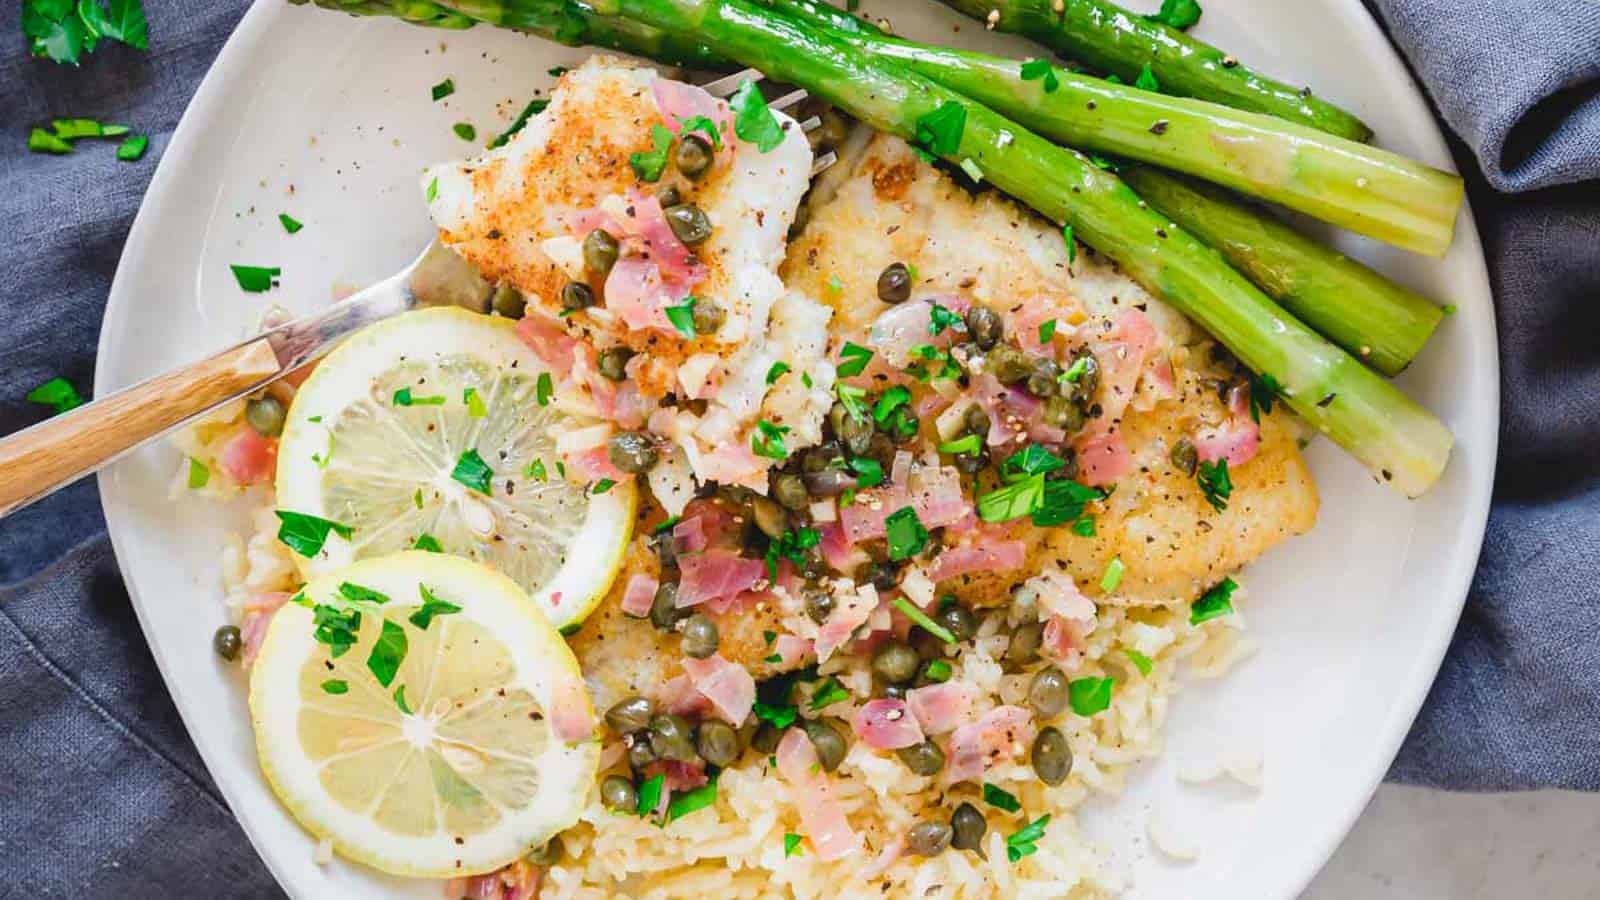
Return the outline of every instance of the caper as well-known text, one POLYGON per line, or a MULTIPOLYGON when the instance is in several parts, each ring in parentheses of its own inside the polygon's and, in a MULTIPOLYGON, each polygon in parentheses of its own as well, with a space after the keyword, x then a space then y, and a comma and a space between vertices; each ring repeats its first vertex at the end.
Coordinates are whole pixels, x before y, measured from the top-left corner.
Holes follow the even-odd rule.
POLYGON ((852 454, 862 455, 867 454, 874 431, 872 419, 864 415, 859 416, 853 413, 841 403, 836 402, 831 408, 829 414, 829 422, 835 436, 852 454))
POLYGON ((641 695, 631 695, 612 705, 605 713, 605 720, 608 726, 618 733, 629 733, 647 727, 655 712, 655 704, 648 698, 641 695))
POLYGON ((242 648, 242 639, 240 629, 232 625, 225 625, 218 628, 214 633, 212 643, 214 651, 221 657, 230 662, 237 659, 242 648))
POLYGON ((842 469, 832 468, 814 472, 808 472, 802 476, 805 489, 812 495, 819 497, 835 497, 858 486, 858 478, 842 469))
POLYGON ((1002 344, 997 346, 988 354, 985 366, 989 373, 1003 384, 1012 385, 1025 381, 1032 373, 1032 368, 1026 355, 1021 351, 1009 345, 1002 344))
POLYGON ((1069 370, 1081 362, 1080 373, 1072 383, 1074 396, 1087 403, 1096 394, 1100 381, 1100 367, 1092 352, 1086 347, 1079 347, 1073 353, 1069 366, 1069 370))
POLYGON ((992 349, 1002 337, 1004 329, 1000 316, 992 310, 982 305, 973 305, 966 314, 965 321, 969 332, 979 348, 985 351, 992 349))
POLYGON ((247 423, 259 434, 264 437, 277 437, 282 433, 286 415, 284 405, 276 398, 268 394, 264 394, 251 398, 246 405, 245 416, 247 423))
POLYGON ((722 306, 710 300, 700 299, 695 302, 692 308, 692 320, 694 329, 697 335, 706 335, 713 334, 719 330, 726 318, 726 314, 722 306))
POLYGON ((719 645, 719 631, 714 621, 702 613, 693 613, 683 623, 682 649, 685 655, 697 659, 705 659, 716 653, 719 645))
POLYGON ((493 311, 503 317, 511 319, 522 319, 526 310, 526 299, 519 290, 506 284, 501 284, 496 286, 491 302, 493 311))
POLYGON ((1031 762, 1037 776, 1047 784, 1054 786, 1063 783, 1070 773, 1074 761, 1066 738, 1060 730, 1052 726, 1048 726, 1040 730, 1033 743, 1031 751, 1031 762))
POLYGON ((637 790, 631 780, 621 775, 610 775, 603 780, 601 786, 602 802, 609 808, 620 812, 637 813, 638 799, 637 790))
POLYGON ((1069 694, 1068 677, 1056 666, 1049 666, 1036 673, 1030 684, 1027 697, 1028 703, 1041 718, 1051 718, 1062 712, 1067 706, 1069 694))
POLYGON ((659 759, 650 743, 647 732, 641 731, 633 737, 628 750, 628 758, 630 766, 635 770, 639 770, 659 759))
POLYGON ((954 638, 956 642, 964 641, 972 637, 976 632, 977 624, 974 616, 967 608, 957 603, 950 603, 939 610, 935 618, 936 622, 946 629, 954 638))
POLYGON ((671 207, 679 205, 682 201, 681 194, 677 186, 669 184, 656 193, 656 197, 659 204, 664 210, 671 207))
POLYGON ((924 659, 940 659, 944 657, 945 641, 922 628, 918 626, 912 628, 909 636, 910 644, 920 657, 924 659))
POLYGON ((563 287, 560 294, 561 305, 565 311, 577 311, 595 305, 595 295, 590 285, 577 281, 569 281, 563 287))
POLYGON ((982 813, 971 802, 964 802, 954 810, 951 820, 952 836, 952 846, 964 850, 979 850, 987 830, 987 822, 982 813))
POLYGON ((907 684, 891 684, 882 684, 880 687, 880 693, 883 697, 891 699, 904 700, 906 699, 911 686, 907 684))
POLYGON ((621 346, 614 346, 601 351, 598 356, 598 369, 601 375, 611 381, 619 382, 627 379, 626 366, 634 354, 632 350, 621 346))
POLYGON ((1198 463, 1198 454, 1195 445, 1187 438, 1180 438, 1174 445, 1169 454, 1169 458, 1174 467, 1188 476, 1194 476, 1198 463))
POLYGON ((951 842, 953 834, 951 826, 947 823, 935 821, 922 821, 912 826, 907 835, 907 847, 912 853, 922 856, 936 856, 945 851, 951 842))
POLYGON ((805 607, 808 617, 818 624, 825 622, 833 610, 835 605, 834 599, 831 594, 823 591, 814 591, 807 594, 805 598, 805 607))
POLYGON ((609 273, 619 257, 619 243, 613 235, 604 229, 597 228, 590 231, 583 241, 583 256, 586 268, 595 274, 604 275, 609 273))
POLYGON ((897 445, 907 444, 919 436, 920 419, 903 408, 896 411, 886 424, 886 429, 892 442, 897 445))
POLYGON ((801 470, 803 474, 808 474, 820 472, 830 468, 835 468, 844 462, 843 452, 838 441, 830 440, 806 451, 801 458, 801 470))
POLYGON ((952 464, 960 472, 967 475, 974 475, 984 469, 992 460, 986 447, 980 447, 979 451, 959 453, 952 458, 952 464))
POLYGON ((657 588, 649 615, 652 624, 663 630, 671 630, 683 615, 676 605, 678 586, 676 582, 662 582, 657 588))
POLYGON ((872 672, 889 683, 903 683, 912 680, 915 676, 920 660, 917 653, 906 643, 891 640, 883 643, 874 652, 871 663, 872 672))
POLYGON ((895 262, 883 269, 877 280, 877 295, 884 302, 893 304, 902 302, 910 298, 912 281, 908 267, 904 263, 895 262))
POLYGON ((553 835, 544 844, 529 851, 524 857, 528 862, 536 866, 547 867, 555 864, 561 860, 563 855, 563 846, 559 835, 553 835))
POLYGON ((674 156, 675 165, 684 176, 692 180, 697 180, 709 170, 714 160, 712 144, 697 134, 681 134, 674 156))
POLYGON ((649 726, 649 740, 656 755, 663 759, 692 762, 697 760, 694 746, 692 725, 684 717, 672 714, 660 714, 651 719, 649 726))
POLYGON ((649 538, 651 547, 655 553, 662 569, 677 568, 677 543, 671 528, 654 534, 649 538))
POLYGON ((779 473, 772 479, 772 495, 782 507, 791 511, 800 511, 806 509, 810 502, 810 497, 801 476, 789 473, 779 473))
POLYGON ((623 472, 631 474, 642 474, 654 467, 658 460, 658 453, 653 440, 646 433, 639 431, 622 431, 611 436, 607 442, 607 457, 613 466, 623 472))
POLYGON ((1027 379, 1027 389, 1037 397, 1046 398, 1055 396, 1059 391, 1059 385, 1057 379, 1061 373, 1058 364, 1052 359, 1045 357, 1038 357, 1033 360, 1031 371, 1027 379))
POLYGON ((945 762, 944 753, 934 741, 930 739, 895 751, 900 759, 913 773, 923 776, 932 776, 942 770, 945 762))
POLYGON ((692 246, 703 242, 711 235, 712 227, 704 211, 692 203, 683 203, 665 209, 664 214, 670 228, 682 243, 692 246))
POLYGON ((1013 666, 1023 666, 1037 660, 1042 642, 1043 627, 1040 623, 1034 622, 1017 626, 1011 634, 1009 643, 1003 657, 1005 662, 1013 666))
POLYGON ((859 566, 854 574, 857 583, 870 583, 880 591, 888 591, 897 586, 899 575, 898 568, 888 561, 869 561, 859 566))
POLYGON ((756 730, 751 742, 751 747, 760 753, 767 754, 773 753, 781 741, 785 730, 778 728, 769 722, 763 722, 756 730))
POLYGON ((848 749, 847 741, 837 728, 824 720, 805 720, 804 729, 814 748, 819 760, 820 767, 826 772, 833 772, 843 760, 848 749))
POLYGON ((1082 408, 1072 397, 1059 395, 1047 398, 1043 408, 1043 418, 1046 423, 1070 434, 1079 431, 1084 426, 1085 418, 1082 408))
POLYGON ((769 538, 774 539, 780 538, 789 528, 788 516, 783 507, 771 498, 754 495, 751 501, 752 518, 758 529, 769 538))
POLYGON ((696 738, 696 749, 700 756, 709 764, 724 767, 730 765, 739 758, 741 751, 738 733, 726 723, 715 720, 707 720, 700 724, 696 738))
POLYGON ((987 434, 991 426, 990 418, 980 405, 974 404, 967 409, 963 416, 963 425, 968 432, 981 436, 987 434))

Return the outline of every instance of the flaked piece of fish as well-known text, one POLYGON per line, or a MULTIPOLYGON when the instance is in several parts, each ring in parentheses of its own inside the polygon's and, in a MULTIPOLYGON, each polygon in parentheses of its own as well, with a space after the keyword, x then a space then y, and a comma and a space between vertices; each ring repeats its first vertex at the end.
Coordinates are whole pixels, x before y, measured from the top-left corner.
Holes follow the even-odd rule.
MULTIPOLYGON (((788 295, 777 273, 798 205, 808 186, 812 152, 798 124, 780 112, 772 113, 786 135, 766 152, 737 136, 729 104, 692 85, 613 59, 597 57, 564 75, 546 107, 505 145, 471 159, 433 166, 421 178, 441 241, 473 264, 488 280, 520 290, 528 302, 522 335, 562 377, 556 401, 627 430, 647 426, 670 442, 659 475, 650 479, 669 511, 681 509, 698 481, 744 484, 764 492, 771 461, 758 452, 761 419, 788 435, 791 450, 815 433, 832 375, 818 371, 829 310, 802 296, 788 295), (714 145, 710 166, 690 179, 672 159, 689 134, 714 145), (584 240, 601 229, 617 243, 616 262, 598 272, 585 256, 584 240), (669 221, 684 205, 701 211, 710 235, 685 243, 669 221), (780 362, 814 381, 802 397, 768 374, 780 362), (605 377, 599 360, 609 352, 613 369, 623 350, 630 355, 622 382, 605 377), (574 291, 587 291, 594 303, 575 310, 574 291)), ((592 452, 574 469, 579 478, 612 477, 601 454, 592 452)))

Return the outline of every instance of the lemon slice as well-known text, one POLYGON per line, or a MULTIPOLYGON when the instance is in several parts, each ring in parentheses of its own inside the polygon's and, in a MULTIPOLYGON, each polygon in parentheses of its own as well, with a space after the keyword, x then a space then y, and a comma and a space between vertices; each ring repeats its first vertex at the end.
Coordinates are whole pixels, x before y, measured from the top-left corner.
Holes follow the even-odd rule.
POLYGON ((289 411, 279 451, 276 483, 279 508, 328 519, 352 530, 348 538, 335 531, 314 558, 297 558, 308 578, 355 561, 420 546, 471 558, 503 572, 524 588, 559 629, 580 621, 600 602, 620 566, 632 526, 636 499, 631 481, 598 493, 562 478, 554 441, 564 431, 593 424, 563 411, 548 390, 557 380, 516 336, 514 323, 452 307, 414 311, 359 331, 328 355, 300 388, 289 411))
POLYGON ((576 822, 596 776, 600 746, 593 740, 568 745, 552 734, 552 716, 594 716, 574 655, 519 587, 504 576, 461 558, 415 551, 363 561, 312 582, 275 615, 251 671, 250 704, 260 764, 272 789, 301 824, 344 856, 387 872, 422 877, 450 877, 496 870, 576 822))

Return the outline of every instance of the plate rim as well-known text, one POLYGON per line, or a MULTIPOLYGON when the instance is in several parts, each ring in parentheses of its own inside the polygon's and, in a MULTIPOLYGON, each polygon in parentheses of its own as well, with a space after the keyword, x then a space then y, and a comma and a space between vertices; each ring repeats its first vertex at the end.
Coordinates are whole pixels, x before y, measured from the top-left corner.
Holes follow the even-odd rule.
MULTIPOLYGON (((1489 305, 1481 336, 1473 348, 1489 362, 1483 398, 1493 406, 1483 417, 1472 445, 1486 456, 1479 479, 1468 484, 1461 529, 1452 552, 1457 560, 1439 594, 1436 624, 1422 638, 1405 687, 1391 705, 1391 714, 1375 738, 1362 775, 1366 789, 1352 792, 1341 808, 1301 846, 1304 864, 1294 867, 1299 877, 1283 882, 1286 898, 1299 895, 1328 862, 1380 786, 1432 686, 1456 630, 1474 577, 1486 530, 1499 445, 1500 405, 1500 365, 1493 289, 1470 196, 1464 198, 1451 252, 1463 252, 1474 281, 1481 284, 1489 305)), ((98 397, 124 385, 112 383, 111 367, 98 364, 114 353, 115 336, 134 303, 126 287, 134 261, 143 257, 155 236, 152 223, 178 194, 172 189, 183 176, 184 162, 194 154, 199 123, 224 101, 249 51, 286 8, 274 0, 253 3, 218 52, 174 129, 134 218, 109 289, 96 350, 94 392, 98 397)), ((1363 46, 1374 47, 1376 61, 1404 82, 1395 99, 1424 113, 1429 128, 1419 135, 1437 165, 1457 171, 1440 125, 1411 71, 1374 16, 1357 0, 1327 0, 1329 12, 1343 20, 1363 46)), ((97 475, 97 485, 113 551, 143 636, 187 731, 209 773, 224 750, 190 725, 201 713, 184 692, 173 690, 164 645, 151 639, 144 598, 121 562, 127 557, 128 509, 111 502, 109 480, 97 475)), ((237 811, 245 807, 242 784, 213 777, 218 789, 258 856, 287 893, 291 887, 279 847, 264 840, 256 820, 237 811)))

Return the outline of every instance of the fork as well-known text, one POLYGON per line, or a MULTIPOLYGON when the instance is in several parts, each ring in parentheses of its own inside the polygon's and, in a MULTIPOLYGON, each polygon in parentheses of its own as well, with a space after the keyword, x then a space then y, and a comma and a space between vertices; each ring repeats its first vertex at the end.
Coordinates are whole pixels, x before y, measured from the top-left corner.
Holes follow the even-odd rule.
MULTIPOLYGON (((157 439, 226 404, 252 394, 321 356, 345 337, 369 325, 422 306, 457 305, 485 313, 494 288, 460 257, 434 240, 404 269, 326 309, 297 319, 207 357, 149 379, 0 439, 0 518, 110 464, 148 441, 157 439)), ((710 93, 725 100, 746 80, 762 81, 764 76, 753 68, 701 85, 710 93)), ((808 97, 804 90, 794 90, 769 103, 770 109, 788 110, 808 97)), ((831 150, 813 161, 813 177, 833 165, 839 157, 831 150)), ((822 125, 818 115, 799 123, 807 134, 822 125)))

